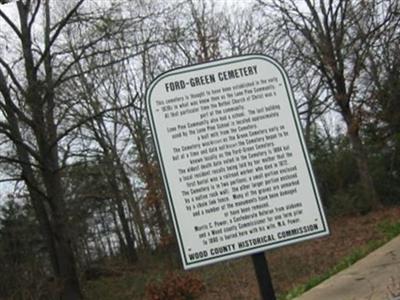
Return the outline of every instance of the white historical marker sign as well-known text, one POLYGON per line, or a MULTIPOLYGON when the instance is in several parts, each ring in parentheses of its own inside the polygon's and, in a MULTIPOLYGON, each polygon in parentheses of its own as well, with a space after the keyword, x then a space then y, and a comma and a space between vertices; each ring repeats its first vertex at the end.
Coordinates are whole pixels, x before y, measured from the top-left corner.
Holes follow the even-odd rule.
POLYGON ((304 141, 291 88, 286 73, 276 61, 264 55, 247 55, 171 70, 156 78, 149 87, 146 98, 148 115, 184 266, 187 269, 326 235, 329 233, 304 141))

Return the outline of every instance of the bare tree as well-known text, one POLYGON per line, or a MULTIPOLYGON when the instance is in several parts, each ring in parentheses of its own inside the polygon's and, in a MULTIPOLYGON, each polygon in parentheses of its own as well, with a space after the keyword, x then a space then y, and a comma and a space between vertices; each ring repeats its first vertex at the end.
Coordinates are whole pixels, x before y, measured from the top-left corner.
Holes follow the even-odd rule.
POLYGON ((360 84, 369 49, 375 45, 381 33, 394 18, 397 5, 397 1, 351 1, 347 0, 333 1, 322 1, 318 2, 306 0, 303 7, 295 1, 284 1, 276 0, 270 5, 260 1, 269 12, 278 12, 281 16, 279 25, 295 47, 304 64, 317 71, 326 85, 327 90, 332 97, 336 108, 344 120, 347 130, 347 135, 350 141, 357 163, 361 183, 365 198, 371 207, 380 206, 380 201, 375 190, 367 162, 367 154, 360 134, 360 130, 365 114, 366 94, 360 84))
MULTIPOLYGON (((70 98, 62 91, 65 83, 80 75, 72 72, 79 61, 97 56, 106 51, 112 51, 116 49, 105 49, 103 42, 129 25, 120 17, 115 23, 107 11, 113 7, 104 6, 96 8, 95 13, 91 12, 95 4, 90 3, 84 9, 84 1, 80 0, 60 6, 57 1, 57 12, 51 4, 50 0, 40 1, 25 0, 16 2, 18 18, 12 20, 0 9, 0 17, 8 26, 19 44, 14 45, 12 54, 0 58, 0 108, 6 119, 0 123, 0 134, 11 142, 15 149, 16 157, 4 157, 3 160, 18 164, 43 235, 46 241, 52 268, 60 288, 59 299, 81 299, 82 296, 75 263, 74 242, 68 228, 69 219, 62 172, 63 166, 67 163, 72 141, 77 137, 72 134, 85 123, 96 118, 104 112, 88 115, 80 120, 70 118, 70 112, 78 105, 79 95, 75 94, 70 98), (87 34, 83 40, 72 39, 74 53, 67 46, 63 33, 72 26, 87 34), (116 26, 108 26, 111 21, 116 26)), ((82 74, 88 74, 94 70, 106 67, 124 58, 116 55, 112 61, 101 61, 93 60, 91 65, 82 70, 82 74)))
POLYGON ((224 25, 224 16, 220 10, 217 10, 215 2, 202 0, 197 2, 191 0, 187 0, 177 5, 173 12, 165 19, 164 42, 170 50, 169 54, 170 68, 182 64, 189 64, 205 62, 221 57, 221 37, 224 25))
POLYGON ((62 29, 82 4, 82 0, 76 4, 66 17, 61 20, 55 31, 51 31, 49 4, 47 0, 44 4, 45 16, 44 43, 44 50, 38 57, 35 52, 32 37, 32 26, 41 3, 38 1, 31 14, 32 3, 19 1, 17 5, 20 24, 17 25, 0 11, 0 16, 7 22, 19 39, 23 59, 25 76, 24 80, 18 80, 10 64, 2 59, 1 66, 11 80, 10 84, 0 68, 0 90, 4 100, 0 104, 5 112, 7 121, 2 127, 2 133, 8 136, 15 146, 22 172, 22 176, 29 191, 32 203, 43 234, 46 238, 53 269, 55 276, 59 279, 61 287, 60 299, 78 299, 82 298, 75 266, 75 260, 71 245, 72 241, 68 233, 66 210, 63 187, 59 167, 59 160, 57 144, 57 127, 54 119, 55 99, 55 91, 52 64, 51 48, 62 29), (34 147, 25 139, 22 132, 21 123, 23 123, 31 129, 35 144, 34 147), (34 162, 39 166, 36 170, 32 164, 34 162), (44 75, 40 74, 39 70, 44 70, 44 75), (22 100, 18 104, 15 100, 22 100), (19 93, 13 93, 14 89, 19 93), (22 103, 23 107, 18 105, 22 103))

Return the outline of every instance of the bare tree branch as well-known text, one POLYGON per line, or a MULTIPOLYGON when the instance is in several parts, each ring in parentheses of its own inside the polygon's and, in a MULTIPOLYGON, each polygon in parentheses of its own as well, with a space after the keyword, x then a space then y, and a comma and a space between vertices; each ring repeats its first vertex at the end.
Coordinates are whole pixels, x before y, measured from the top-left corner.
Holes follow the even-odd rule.
POLYGON ((0 8, 0 16, 12 29, 17 35, 21 40, 22 35, 20 31, 14 23, 8 17, 0 8))
POLYGON ((121 107, 115 107, 107 109, 105 109, 93 115, 87 117, 77 123, 66 130, 62 133, 57 136, 57 138, 52 145, 52 147, 57 143, 67 136, 68 134, 87 123, 96 119, 108 112, 124 110, 132 106, 132 103, 130 103, 126 105, 121 107))
POLYGON ((36 64, 35 69, 37 70, 45 59, 49 54, 51 48, 59 36, 64 27, 68 24, 68 22, 71 18, 77 11, 82 4, 83 4, 84 0, 81 0, 77 2, 77 3, 70 11, 59 23, 55 32, 51 37, 42 55, 36 64))

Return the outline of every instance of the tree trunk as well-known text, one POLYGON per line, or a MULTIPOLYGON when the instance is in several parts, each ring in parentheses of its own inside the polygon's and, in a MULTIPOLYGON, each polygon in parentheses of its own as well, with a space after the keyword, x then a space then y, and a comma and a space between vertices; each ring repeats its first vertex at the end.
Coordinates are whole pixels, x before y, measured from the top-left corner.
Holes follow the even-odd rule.
POLYGON ((137 132, 133 132, 134 140, 138 150, 139 162, 140 163, 146 184, 148 198, 152 198, 156 200, 152 202, 155 213, 156 220, 160 231, 160 237, 163 238, 169 235, 172 230, 168 225, 170 225, 167 220, 163 212, 164 196, 162 190, 161 182, 157 178, 154 167, 149 158, 146 147, 146 140, 143 125, 137 122, 135 128, 137 132))
POLYGON ((346 123, 347 127, 347 133, 353 152, 357 165, 358 171, 360 178, 359 178, 362 189, 362 194, 366 201, 366 205, 365 209, 368 210, 381 207, 381 203, 377 194, 370 172, 368 165, 368 161, 366 152, 363 144, 359 135, 359 128, 360 124, 354 117, 349 108, 342 108, 342 114, 346 123))
POLYGON ((134 242, 133 234, 130 230, 129 226, 124 209, 123 205, 119 199, 118 198, 116 202, 117 208, 117 212, 120 220, 126 243, 127 249, 127 257, 130 262, 136 262, 137 260, 137 255, 134 242))
POLYGON ((135 197, 133 194, 133 192, 130 181, 127 174, 120 161, 118 159, 117 164, 118 162, 119 171, 121 175, 123 185, 124 193, 127 197, 129 199, 129 203, 132 209, 133 214, 135 218, 135 223, 138 227, 140 235, 143 245, 144 248, 148 248, 148 244, 146 235, 145 233, 143 217, 141 214, 139 206, 135 197))
MULTIPOLYGON (((48 146, 44 138, 43 144, 39 142, 39 149, 43 164, 42 175, 44 184, 46 188, 47 199, 52 213, 52 219, 54 238, 56 249, 58 276, 62 284, 61 295, 62 300, 82 299, 75 262, 75 257, 72 246, 72 242, 67 228, 67 211, 65 202, 61 176, 58 164, 58 151, 57 146, 48 146)), ((50 131, 55 131, 55 128, 51 128, 50 131)), ((37 139, 41 142, 41 136, 37 139)))
MULTIPOLYGON (((46 192, 39 201, 37 218, 48 227, 45 233, 49 244, 49 251, 55 275, 60 285, 60 292, 59 296, 61 300, 77 300, 82 299, 79 282, 76 270, 75 259, 69 234, 67 228, 67 214, 58 158, 57 131, 54 115, 55 102, 52 78, 51 57, 49 51, 44 60, 45 72, 45 85, 38 79, 32 47, 31 28, 28 22, 29 2, 25 4, 18 0, 17 5, 20 22, 21 34, 20 38, 24 60, 27 85, 25 100, 32 114, 33 130, 35 140, 38 149, 37 153, 41 166, 39 174, 41 178, 36 182, 35 186, 31 186, 30 192, 33 202, 36 197, 34 190, 40 188, 42 182, 46 192), (45 198, 49 208, 48 213, 49 220, 44 220, 43 199, 45 198)), ((50 46, 49 2, 45 1, 45 13, 46 25, 45 44, 50 46)), ((23 174, 30 176, 33 181, 35 174, 23 174)), ((34 183, 29 181, 28 185, 34 183)))
POLYGON ((82 238, 82 247, 84 255, 85 264, 85 268, 87 268, 92 262, 92 257, 90 247, 88 243, 88 242, 87 238, 82 238))
MULTIPOLYGON (((27 186, 35 213, 40 225, 41 232, 46 241, 53 270, 56 278, 60 281, 61 287, 60 299, 65 300, 82 299, 79 283, 75 268, 75 261, 70 241, 66 232, 65 223, 65 210, 60 210, 59 205, 59 201, 63 202, 63 193, 61 191, 61 179, 59 173, 50 171, 47 164, 53 159, 52 155, 47 155, 52 151, 47 151, 48 147, 45 147, 45 139, 41 140, 42 151, 39 155, 43 163, 42 178, 45 185, 45 191, 41 191, 41 186, 36 178, 32 168, 28 152, 23 145, 23 138, 20 131, 19 123, 12 108, 11 98, 5 85, 2 74, 0 72, 0 89, 8 105, 6 105, 6 111, 18 157, 21 162, 22 172, 22 176, 27 186), (45 205, 46 200, 49 204, 50 208, 49 213, 45 205), (62 199, 56 199, 60 196, 62 199)), ((38 127, 38 131, 44 127, 38 127)), ((57 167, 53 170, 59 169, 57 167)))
POLYGON ((115 232, 117 235, 119 241, 120 251, 122 254, 126 256, 127 251, 126 244, 123 237, 121 233, 120 227, 116 217, 115 210, 113 209, 111 209, 111 214, 112 212, 113 219, 115 226, 115 232))
POLYGON ((114 256, 114 253, 110 237, 109 237, 111 232, 110 227, 105 217, 105 213, 101 212, 100 214, 100 218, 103 230, 105 231, 106 239, 109 251, 107 252, 106 250, 106 254, 110 256, 114 256))
POLYGON ((348 132, 349 139, 352 146, 356 161, 360 178, 360 183, 363 190, 363 195, 367 201, 368 205, 367 209, 372 209, 381 207, 381 203, 375 189, 373 180, 370 174, 367 158, 364 147, 359 136, 359 132, 354 132, 350 129, 348 132))

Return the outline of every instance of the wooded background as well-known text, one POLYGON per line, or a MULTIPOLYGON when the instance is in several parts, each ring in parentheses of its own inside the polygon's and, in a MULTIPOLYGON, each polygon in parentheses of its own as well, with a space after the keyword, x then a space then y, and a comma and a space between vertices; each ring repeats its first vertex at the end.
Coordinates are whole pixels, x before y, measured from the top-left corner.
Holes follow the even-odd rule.
POLYGON ((83 299, 82 282, 104 258, 117 257, 134 266, 144 254, 166 252, 176 255, 175 240, 167 209, 144 106, 145 89, 154 77, 171 68, 237 55, 263 53, 279 61, 289 73, 322 200, 328 214, 366 213, 387 205, 399 205, 400 195, 400 7, 398 0, 322 0, 318 1, 272 0, 248 1, 241 3, 206 0, 161 1, 157 0, 70 1, 52 0, 25 0, 0 5, 0 298, 11 299, 83 299))

